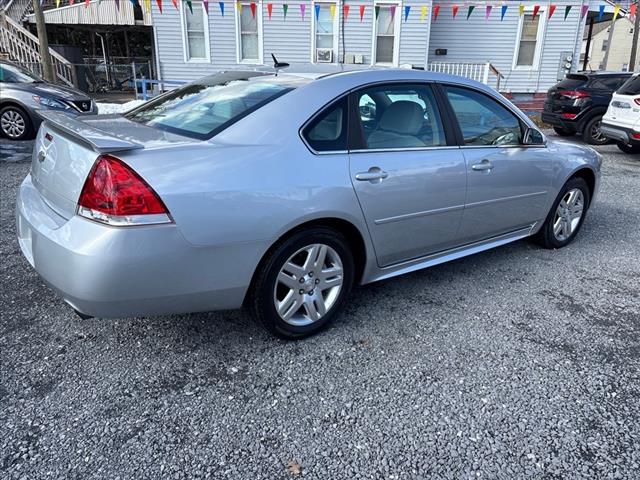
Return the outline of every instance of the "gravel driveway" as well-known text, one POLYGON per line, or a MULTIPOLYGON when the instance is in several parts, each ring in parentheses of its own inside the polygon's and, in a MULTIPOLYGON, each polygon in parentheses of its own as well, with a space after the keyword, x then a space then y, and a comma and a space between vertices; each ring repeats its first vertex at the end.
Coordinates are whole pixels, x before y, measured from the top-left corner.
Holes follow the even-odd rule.
POLYGON ((172 478, 277 479, 299 476, 316 479, 513 478, 639 478, 640 463, 640 158, 622 154, 613 146, 606 146, 601 194, 575 243, 560 251, 543 250, 526 241, 355 290, 348 310, 330 330, 302 342, 285 342, 270 338, 243 313, 231 312, 117 320, 81 320, 41 282, 19 252, 14 227, 15 191, 30 165, 12 153, 0 161, 1 196, 0 447, 0 477, 4 479, 149 479, 172 478))

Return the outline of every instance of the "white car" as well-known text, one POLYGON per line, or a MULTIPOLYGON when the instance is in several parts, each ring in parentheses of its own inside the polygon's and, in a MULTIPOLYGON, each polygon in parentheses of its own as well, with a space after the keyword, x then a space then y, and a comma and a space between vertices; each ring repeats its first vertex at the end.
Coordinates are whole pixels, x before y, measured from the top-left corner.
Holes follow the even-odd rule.
POLYGON ((621 86, 613 95, 607 111, 602 119, 601 132, 607 137, 617 142, 618 147, 623 151, 627 153, 640 153, 640 74, 636 74, 621 86))

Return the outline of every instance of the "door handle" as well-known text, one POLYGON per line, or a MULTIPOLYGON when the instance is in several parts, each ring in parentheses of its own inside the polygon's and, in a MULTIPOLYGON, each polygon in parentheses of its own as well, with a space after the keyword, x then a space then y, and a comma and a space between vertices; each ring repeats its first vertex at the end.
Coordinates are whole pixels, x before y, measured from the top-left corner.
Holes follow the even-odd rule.
POLYGON ((487 171, 493 169, 493 165, 490 161, 485 159, 481 163, 475 164, 470 167, 475 171, 487 171))
POLYGON ((378 167, 372 167, 366 172, 360 172, 355 175, 356 180, 361 181, 368 181, 372 183, 378 183, 387 178, 388 177, 388 173, 382 170, 378 167))

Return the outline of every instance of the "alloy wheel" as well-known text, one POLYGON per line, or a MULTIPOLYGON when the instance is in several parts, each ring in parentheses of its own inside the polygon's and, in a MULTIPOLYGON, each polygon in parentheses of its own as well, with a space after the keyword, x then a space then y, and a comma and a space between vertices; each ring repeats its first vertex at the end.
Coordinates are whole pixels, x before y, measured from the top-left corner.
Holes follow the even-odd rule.
POLYGON ((305 326, 320 320, 330 310, 337 300, 343 285, 344 278, 342 260, 336 251, 328 245, 319 243, 306 246, 291 255, 279 271, 274 289, 273 300, 278 315, 287 323, 294 326, 305 326))
POLYGON ((602 142, 606 140, 606 138, 603 133, 602 133, 600 128, 601 126, 601 122, 599 121, 594 123, 591 129, 591 136, 594 141, 598 142, 602 142))
POLYGON ((12 139, 19 138, 24 134, 27 127, 25 119, 21 113, 15 110, 9 109, 4 112, 0 118, 0 126, 3 132, 12 139))
POLYGON ((582 192, 579 188, 575 188, 568 191, 563 197, 556 210, 553 226, 553 232, 556 239, 562 242, 567 240, 575 232, 579 225, 584 212, 584 196, 582 192))

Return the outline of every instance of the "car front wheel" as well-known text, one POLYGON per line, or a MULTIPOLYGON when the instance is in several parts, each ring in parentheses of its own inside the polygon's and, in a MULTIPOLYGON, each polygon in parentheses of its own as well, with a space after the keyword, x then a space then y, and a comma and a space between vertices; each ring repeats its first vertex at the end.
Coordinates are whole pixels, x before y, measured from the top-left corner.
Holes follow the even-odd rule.
POLYGON ((636 154, 640 153, 640 145, 632 145, 626 144, 622 142, 618 142, 617 145, 620 150, 625 153, 632 154, 636 154))
POLYGON ((4 107, 0 111, 0 129, 5 136, 12 140, 23 140, 29 138, 32 134, 32 128, 30 120, 27 114, 20 108, 12 105, 4 107))
POLYGON ((316 227, 295 233, 276 246, 261 263, 251 288, 249 305, 254 315, 268 331, 278 336, 289 339, 297 339, 316 333, 327 325, 339 314, 351 289, 354 277, 354 260, 347 241, 342 234, 332 229, 321 227, 316 227))
POLYGON ((540 245, 546 248, 561 248, 571 243, 580 229, 586 215, 590 200, 590 190, 585 180, 579 177, 573 177, 563 187, 557 197, 541 229, 538 233, 535 238, 540 245))

